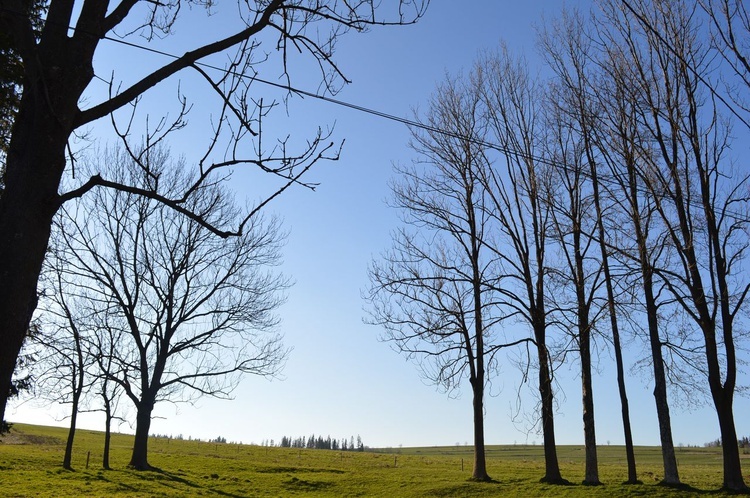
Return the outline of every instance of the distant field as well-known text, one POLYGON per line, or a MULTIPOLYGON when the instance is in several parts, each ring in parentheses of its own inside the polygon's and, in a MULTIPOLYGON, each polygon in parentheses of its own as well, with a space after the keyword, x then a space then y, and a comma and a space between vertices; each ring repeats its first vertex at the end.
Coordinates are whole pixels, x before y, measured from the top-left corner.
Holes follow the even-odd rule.
MULTIPOLYGON (((576 446, 562 446, 558 449, 563 476, 575 484, 568 486, 549 486, 537 482, 543 474, 542 448, 538 446, 491 446, 488 452, 489 473, 497 481, 492 483, 470 483, 472 448, 463 446, 375 450, 362 453, 319 450, 305 450, 160 439, 150 440, 150 464, 160 468, 159 472, 137 472, 126 468, 132 436, 113 435, 110 471, 101 470, 102 432, 79 431, 73 459, 74 472, 64 471, 61 467, 65 429, 16 424, 11 434, 0 439, 0 497, 48 497, 109 496, 115 497, 166 496, 273 497, 298 495, 347 497, 366 496, 395 498, 425 496, 437 497, 484 496, 587 496, 596 497, 642 496, 672 497, 698 495, 726 496, 717 490, 721 485, 721 454, 717 448, 678 448, 678 458, 682 480, 691 487, 685 490, 676 490, 655 485, 661 478, 659 448, 637 447, 638 472, 643 485, 627 486, 620 483, 626 479, 624 449, 619 446, 601 446, 599 451, 601 477, 605 486, 587 487, 579 484, 583 478, 583 448, 576 446), (90 451, 89 469, 85 464, 90 451)), ((746 460, 745 471, 750 471, 750 461, 746 460)))

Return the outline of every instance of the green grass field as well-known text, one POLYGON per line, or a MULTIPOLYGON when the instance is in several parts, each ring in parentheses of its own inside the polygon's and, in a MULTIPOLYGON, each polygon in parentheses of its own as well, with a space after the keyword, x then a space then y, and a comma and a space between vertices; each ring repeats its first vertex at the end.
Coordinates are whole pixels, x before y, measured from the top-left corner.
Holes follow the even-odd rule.
POLYGON ((681 477, 689 487, 679 490, 656 485, 661 477, 659 448, 637 447, 638 470, 642 485, 621 485, 626 477, 623 447, 601 446, 599 453, 602 486, 590 487, 579 485, 583 478, 583 448, 576 446, 561 446, 558 450, 563 476, 574 484, 567 486, 551 486, 538 483, 543 473, 542 447, 536 446, 491 446, 488 452, 489 473, 496 481, 491 483, 470 482, 472 456, 470 447, 405 448, 391 451, 379 450, 360 453, 319 450, 305 450, 160 439, 150 440, 150 463, 162 471, 140 472, 126 469, 133 437, 125 435, 113 435, 110 472, 101 469, 103 433, 82 430, 77 433, 73 462, 75 472, 61 469, 66 430, 56 428, 15 424, 11 434, 0 437, 0 497, 62 497, 95 496, 120 497, 151 496, 183 496, 266 497, 306 495, 324 497, 378 496, 391 498, 425 496, 439 497, 482 496, 580 496, 603 497, 634 496, 726 496, 720 490, 722 474, 720 450, 713 448, 678 448, 681 477), (85 464, 90 451, 89 468, 85 464))

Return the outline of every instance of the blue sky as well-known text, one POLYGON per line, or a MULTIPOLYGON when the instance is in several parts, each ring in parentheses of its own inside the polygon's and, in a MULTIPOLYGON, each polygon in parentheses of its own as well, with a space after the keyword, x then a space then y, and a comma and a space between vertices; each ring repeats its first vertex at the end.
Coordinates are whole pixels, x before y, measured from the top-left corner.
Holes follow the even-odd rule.
MULTIPOLYGON (((390 244, 390 231, 398 226, 398 213, 386 206, 393 162, 408 162, 415 157, 408 147, 409 133, 406 126, 316 100, 293 98, 289 103, 289 118, 280 116, 275 129, 300 139, 313 133, 316 126, 335 125, 334 138, 346 140, 340 162, 319 164, 308 179, 320 183, 316 192, 297 188, 270 205, 270 211, 281 217, 290 233, 284 252, 283 272, 296 282, 280 312, 286 345, 294 347, 280 380, 245 377, 230 402, 203 398, 194 405, 160 405, 151 432, 207 438, 220 436, 245 443, 315 434, 339 438, 360 435, 367 446, 385 447, 463 444, 472 440, 470 388, 450 397, 421 379, 417 368, 377 339, 381 331, 364 323, 361 291, 367 287, 367 264, 390 244)), ((424 19, 414 26, 374 29, 368 34, 349 34, 339 42, 336 61, 353 83, 340 91, 339 99, 398 116, 412 117, 445 75, 468 69, 480 50, 496 48, 502 39, 512 51, 523 51, 533 68, 543 69, 535 50, 535 27, 558 12, 563 3, 555 1, 508 2, 495 0, 433 1, 424 19)), ((530 429, 528 418, 535 416, 536 397, 533 384, 521 388, 522 414, 515 413, 520 375, 508 363, 494 379, 486 405, 486 440, 488 444, 541 442, 541 436, 530 429)), ((598 444, 623 444, 613 360, 605 350, 600 356, 594 390, 598 444)), ((558 371, 557 443, 583 444, 579 380, 573 364, 558 371)), ((658 430, 649 375, 630 373, 628 380, 635 444, 658 445, 658 430)), ((673 402, 673 431, 676 444, 701 444, 718 437, 718 427, 710 406, 692 410, 673 402)), ((97 74, 109 74, 107 68, 131 64, 122 74, 161 60, 126 48, 105 44, 97 58, 97 74)), ((57 424, 66 407, 42 406, 29 402, 8 411, 10 421, 57 424)), ((186 50, 209 32, 196 26, 181 31, 169 47, 177 52, 186 50)), ((257 199, 257 179, 237 174, 234 184, 239 198, 257 199)), ((308 67, 293 72, 293 85, 315 92, 317 83, 308 67)), ((181 81, 187 95, 201 108, 201 86, 188 75, 181 81)), ((171 144, 173 151, 189 155, 194 137, 188 132, 171 144)), ((750 435, 750 418, 735 416, 739 435, 750 435)), ((84 416, 80 426, 99 429, 102 422, 94 416, 84 416)), ((735 415, 748 413, 748 399, 737 397, 735 415)), ((581 0, 566 3, 588 9, 589 1, 581 0)), ((632 363, 639 348, 633 344, 627 356, 632 363)), ((157 106, 161 97, 153 97, 145 103, 157 106)), ((272 90, 258 85, 257 91, 274 95, 272 90)), ((100 88, 91 88, 94 101, 100 88)), ((95 126, 107 128, 104 120, 95 126)))

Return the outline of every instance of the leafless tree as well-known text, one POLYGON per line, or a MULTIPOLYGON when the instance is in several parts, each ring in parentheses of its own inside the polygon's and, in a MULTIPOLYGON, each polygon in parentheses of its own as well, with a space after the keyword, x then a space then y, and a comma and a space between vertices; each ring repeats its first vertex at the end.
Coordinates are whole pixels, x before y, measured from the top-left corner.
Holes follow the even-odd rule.
POLYGON ((494 279, 496 257, 489 251, 485 240, 492 236, 488 199, 481 180, 488 165, 481 144, 484 134, 482 102, 475 73, 469 77, 450 78, 439 86, 431 100, 424 124, 427 130, 413 129, 411 146, 420 157, 411 167, 396 167, 397 178, 393 185, 393 205, 402 211, 404 226, 393 235, 393 248, 372 264, 370 270, 371 289, 366 297, 369 303, 369 322, 384 328, 384 340, 392 342, 397 350, 416 361, 427 379, 449 390, 457 389, 467 376, 473 393, 474 458, 473 479, 490 481, 486 468, 484 440, 484 396, 490 367, 496 351, 511 344, 498 345, 493 339, 499 319, 494 291, 486 284, 494 279), (439 130, 451 130, 447 135, 439 130))
MULTIPOLYGON (((97 189, 92 195, 60 211, 72 228, 56 233, 70 278, 67 287, 88 290, 97 328, 106 327, 118 335, 116 350, 106 350, 107 375, 132 402, 136 410, 136 434, 130 466, 139 469, 150 468, 147 457, 148 434, 154 405, 161 401, 181 402, 205 395, 228 397, 242 374, 275 376, 288 354, 274 328, 278 320, 273 312, 283 300, 281 294, 288 281, 272 271, 277 263, 282 236, 277 222, 254 216, 242 235, 227 239, 217 238, 201 224, 147 197, 111 189, 97 189)), ((167 149, 151 150, 148 175, 136 163, 130 162, 127 154, 112 152, 104 159, 112 166, 108 173, 122 182, 148 189, 157 180, 179 191, 194 180, 184 172, 184 165, 171 159, 167 149)), ((221 185, 202 186, 187 207, 213 224, 240 215, 221 185)))
POLYGON ((68 295, 59 291, 65 279, 64 262, 59 259, 59 254, 52 250, 49 256, 43 280, 47 287, 45 291, 46 296, 43 302, 44 317, 42 331, 33 337, 31 347, 39 351, 39 360, 35 366, 38 380, 36 390, 41 393, 41 398, 70 404, 69 425, 62 465, 65 470, 72 470, 72 454, 78 415, 81 410, 85 395, 92 383, 89 370, 93 362, 88 349, 85 325, 82 321, 82 317, 88 314, 83 300, 76 293, 68 295))
MULTIPOLYGON (((293 184, 305 184, 300 177, 319 160, 338 158, 338 147, 331 143, 326 132, 315 132, 300 149, 283 139, 277 142, 263 135, 262 122, 271 106, 256 93, 258 65, 269 62, 288 83, 292 81, 293 54, 305 56, 320 68, 321 87, 330 92, 347 80, 333 58, 336 43, 347 31, 364 31, 373 25, 408 24, 420 18, 429 0, 395 0, 391 2, 320 0, 264 0, 236 2, 236 29, 221 25, 214 42, 187 48, 183 54, 142 75, 127 75, 127 84, 97 71, 96 61, 102 40, 122 41, 163 51, 168 39, 181 25, 187 8, 205 8, 207 26, 219 4, 205 0, 140 1, 136 0, 50 0, 38 20, 36 3, 23 0, 0 0, 0 31, 8 38, 7 48, 20 58, 22 84, 7 153, 3 195, 0 199, 0 339, 5 346, 0 350, 0 415, 4 414, 14 367, 37 303, 37 286, 54 217, 63 204, 100 186, 145 196, 160 201, 224 237, 253 227, 254 210, 231 226, 215 225, 189 209, 191 193, 217 180, 226 166, 247 166, 278 177, 279 187, 257 195, 268 201, 293 184), (96 170, 72 183, 66 180, 75 170, 75 161, 66 159, 74 135, 93 123, 135 104, 156 87, 164 87, 172 76, 190 73, 197 76, 215 96, 216 110, 211 119, 212 129, 205 129, 206 152, 192 161, 200 167, 184 192, 165 191, 161 183, 145 187, 121 182, 96 170), (222 55, 227 62, 218 74, 207 70, 202 64, 215 55, 222 55), (108 81, 110 95, 100 100, 91 93, 92 81, 108 81)), ((112 119, 129 149, 145 168, 149 163, 142 157, 167 134, 186 126, 185 113, 191 106, 178 89, 177 117, 170 122, 166 114, 149 119, 157 124, 146 131, 146 150, 138 151, 142 141, 129 122, 140 122, 139 117, 112 119), (134 137, 137 147, 128 142, 134 137)))
MULTIPOLYGON (((598 150, 601 113, 606 112, 599 95, 599 82, 601 75, 597 61, 599 53, 583 14, 577 11, 564 11, 560 17, 547 25, 540 35, 540 45, 548 65, 557 76, 550 92, 555 113, 552 125, 567 133, 575 145, 573 159, 579 157, 587 164, 572 168, 575 181, 571 186, 589 185, 587 202, 583 204, 579 194, 570 197, 571 233, 582 232, 573 236, 575 246, 576 237, 584 237, 597 246, 599 262, 595 263, 596 278, 603 277, 602 284, 606 291, 606 310, 608 314, 611 334, 610 338, 614 351, 628 470, 627 483, 638 483, 625 378, 625 371, 617 312, 619 296, 616 292, 617 284, 610 261, 611 239, 605 226, 605 218, 612 215, 611 201, 607 199, 607 185, 600 185, 601 156, 598 150), (594 222, 587 227, 574 219, 581 217, 587 212, 594 222)), ((587 460, 586 481, 595 482, 595 440, 593 436, 593 403, 584 396, 584 425, 586 434, 587 460)), ((593 303, 594 295, 578 292, 579 312, 584 318, 593 303)), ((568 161, 561 160, 556 168, 567 177, 569 173, 568 161)), ((587 334, 585 325, 589 320, 585 319, 578 322, 579 336, 585 338, 587 334)), ((571 268, 582 266, 583 258, 569 258, 571 268)), ((584 372, 582 378, 585 393, 588 374, 584 372)), ((569 274, 585 276, 584 272, 577 270, 569 274)), ((575 278, 573 284, 580 282, 583 278, 575 278)), ((592 282, 591 289, 595 289, 597 282, 592 282)), ((598 313, 605 311, 599 306, 598 313)))
POLYGON ((479 63, 484 79, 482 89, 492 141, 503 153, 484 180, 490 201, 490 212, 497 227, 497 242, 490 247, 499 260, 500 271, 495 274, 497 290, 505 319, 519 319, 530 326, 536 349, 539 373, 538 383, 545 458, 545 474, 543 481, 553 483, 567 483, 561 476, 557 457, 554 428, 553 366, 548 343, 548 275, 546 257, 549 243, 547 239, 552 223, 549 205, 543 198, 549 193, 550 170, 547 163, 539 160, 544 151, 543 125, 540 121, 543 107, 542 90, 529 74, 526 62, 520 58, 513 58, 504 47, 498 53, 486 55, 479 63))
POLYGON ((663 259, 668 259, 665 231, 656 214, 657 200, 645 185, 651 175, 650 160, 655 151, 650 147, 644 122, 640 118, 640 91, 650 91, 642 84, 648 81, 647 86, 657 86, 660 82, 640 78, 648 68, 645 56, 648 52, 634 34, 635 29, 616 2, 603 3, 602 21, 597 24, 597 34, 606 48, 600 59, 603 72, 599 94, 605 108, 598 126, 599 147, 607 169, 608 184, 613 191, 609 198, 617 201, 620 211, 626 215, 628 222, 617 231, 619 239, 612 247, 625 267, 631 267, 638 279, 625 287, 642 291, 642 303, 646 318, 646 327, 651 354, 649 362, 653 368, 654 394, 657 411, 664 468, 664 484, 674 485, 680 483, 672 435, 664 354, 665 342, 659 318, 661 304, 658 300, 660 289, 655 270, 663 259))
POLYGON ((657 267, 657 272, 677 305, 691 318, 702 335, 707 379, 721 431, 724 466, 724 488, 734 491, 747 491, 743 478, 733 411, 733 401, 737 379, 737 343, 743 335, 735 327, 736 316, 743 310, 750 285, 740 268, 748 249, 747 235, 749 198, 747 194, 750 177, 733 168, 727 153, 730 146, 729 122, 721 116, 704 83, 713 70, 710 48, 700 37, 700 27, 695 20, 695 7, 661 2, 646 6, 637 1, 636 8, 654 29, 645 31, 650 50, 649 72, 644 75, 661 84, 651 86, 642 93, 642 116, 656 149, 647 187, 658 193, 656 209, 667 230, 669 244, 675 255, 673 265, 657 267), (671 41, 671 47, 662 43, 662 37, 671 41))
MULTIPOLYGON (((593 336, 598 323, 605 310, 600 290, 603 284, 603 269, 594 239, 590 236, 594 231, 596 221, 593 195, 586 162, 585 144, 569 124, 565 102, 555 102, 552 96, 549 101, 548 118, 550 137, 548 144, 550 150, 547 155, 556 165, 552 170, 552 184, 556 186, 546 197, 545 201, 550 203, 552 227, 550 240, 554 243, 550 254, 557 257, 557 264, 549 264, 551 295, 550 302, 562 330, 571 336, 573 348, 578 354, 580 362, 583 422, 586 457, 584 485, 601 485, 598 472, 594 407, 592 355, 593 336)), ((559 85, 553 85, 549 92, 560 97, 565 93, 559 85)))
POLYGON ((123 389, 113 380, 119 378, 119 374, 116 370, 119 364, 117 360, 118 345, 126 341, 124 331, 109 320, 107 314, 97 314, 99 326, 93 335, 90 347, 96 362, 94 372, 96 376, 95 387, 101 399, 101 410, 104 414, 105 420, 104 442, 102 464, 103 469, 107 470, 111 469, 109 459, 112 428, 112 423, 116 420, 123 422, 124 418, 118 414, 123 389))

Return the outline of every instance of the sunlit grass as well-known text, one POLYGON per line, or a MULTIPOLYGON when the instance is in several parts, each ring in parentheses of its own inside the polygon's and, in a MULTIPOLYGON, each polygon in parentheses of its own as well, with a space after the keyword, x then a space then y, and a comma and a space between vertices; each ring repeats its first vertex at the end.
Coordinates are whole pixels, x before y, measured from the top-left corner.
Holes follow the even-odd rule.
POLYGON ((721 496, 722 471, 720 450, 713 448, 678 448, 681 477, 690 488, 678 490, 656 485, 661 478, 661 456, 658 448, 637 447, 638 470, 642 485, 623 485, 626 475, 624 449, 618 446, 599 447, 600 471, 603 486, 589 487, 578 484, 583 480, 583 448, 576 446, 560 446, 559 455, 563 476, 574 483, 568 487, 539 484, 543 471, 542 447, 536 446, 493 446, 488 448, 488 470, 495 483, 471 483, 472 449, 464 446, 403 449, 364 453, 263 447, 157 438, 150 441, 150 463, 162 471, 137 472, 126 468, 132 443, 132 436, 113 435, 111 461, 114 471, 101 470, 103 434, 92 431, 78 431, 73 461, 74 472, 61 470, 65 429, 16 424, 10 437, 4 437, 0 449, 0 495, 65 497, 80 496, 223 496, 238 497, 312 495, 317 496, 446 497, 469 496, 652 496, 667 497, 706 494, 721 496))

